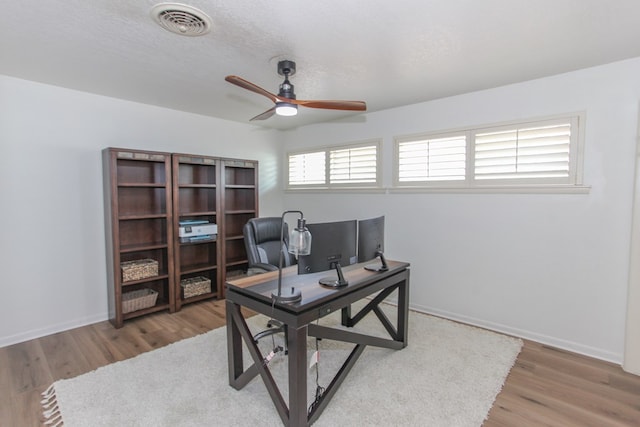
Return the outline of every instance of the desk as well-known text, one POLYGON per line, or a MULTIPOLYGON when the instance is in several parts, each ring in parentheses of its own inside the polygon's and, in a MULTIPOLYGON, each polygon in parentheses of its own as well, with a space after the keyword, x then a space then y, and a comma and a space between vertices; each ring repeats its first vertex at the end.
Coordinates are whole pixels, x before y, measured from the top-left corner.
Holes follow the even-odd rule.
POLYGON ((259 373, 284 424, 291 427, 307 426, 316 421, 367 345, 396 349, 407 347, 408 306, 409 298, 409 263, 388 260, 389 270, 384 272, 370 272, 363 268, 367 263, 356 264, 342 268, 349 285, 338 289, 325 288, 317 283, 320 278, 336 275, 335 270, 297 276, 296 266, 283 270, 282 288, 293 286, 302 291, 302 301, 295 303, 273 303, 271 293, 277 289, 278 272, 272 272, 230 281, 226 285, 226 308, 229 384, 239 391, 259 373), (289 399, 288 406, 274 380, 262 354, 256 344, 241 312, 241 307, 245 307, 287 324, 288 372, 289 399), (307 393, 307 336, 354 343, 355 347, 325 391, 322 397, 312 410, 308 412, 307 393), (367 313, 374 312, 389 334, 390 339, 376 337, 318 325, 313 321, 340 310, 342 324, 349 327, 356 325, 367 313), (394 326, 378 305, 397 289, 398 303, 397 318, 394 326), (351 314, 351 304, 377 292, 376 296, 355 315, 351 314), (244 371, 242 339, 246 345, 254 363, 244 371))

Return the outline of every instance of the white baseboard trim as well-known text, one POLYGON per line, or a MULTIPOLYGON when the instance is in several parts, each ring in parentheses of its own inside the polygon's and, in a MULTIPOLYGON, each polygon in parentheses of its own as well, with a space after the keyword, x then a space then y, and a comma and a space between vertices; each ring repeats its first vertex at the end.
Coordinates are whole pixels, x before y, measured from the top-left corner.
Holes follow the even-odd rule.
POLYGON ((76 328, 103 321, 108 320, 108 313, 104 311, 104 313, 75 320, 47 326, 46 328, 36 329, 6 337, 0 337, 0 348, 38 338, 76 328))
MULTIPOLYGON (((515 328, 505 325, 455 313, 426 306, 410 304, 410 308, 416 311, 479 327, 548 345, 621 365, 623 360, 622 354, 618 354, 593 347, 521 329, 515 328)), ((53 325, 6 337, 0 337, 0 348, 79 327, 108 320, 108 312, 102 314, 53 325)), ((396 305, 396 300, 386 300, 391 303, 396 305)))
POLYGON ((510 327, 510 326, 467 316, 456 313, 425 306, 415 305, 410 305, 411 309, 420 312, 479 327, 501 333, 525 339, 591 357, 620 365, 622 364, 623 358, 622 354, 615 353, 605 350, 554 337, 536 333, 531 331, 510 327))

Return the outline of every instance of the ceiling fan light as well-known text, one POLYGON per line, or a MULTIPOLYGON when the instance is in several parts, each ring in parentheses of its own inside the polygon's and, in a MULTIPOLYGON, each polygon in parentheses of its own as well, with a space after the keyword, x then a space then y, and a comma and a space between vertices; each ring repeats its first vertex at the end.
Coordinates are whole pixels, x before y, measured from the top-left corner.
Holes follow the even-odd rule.
POLYGON ((277 102, 276 105, 276 114, 282 116, 293 116, 297 115, 297 105, 291 103, 283 102, 277 102))

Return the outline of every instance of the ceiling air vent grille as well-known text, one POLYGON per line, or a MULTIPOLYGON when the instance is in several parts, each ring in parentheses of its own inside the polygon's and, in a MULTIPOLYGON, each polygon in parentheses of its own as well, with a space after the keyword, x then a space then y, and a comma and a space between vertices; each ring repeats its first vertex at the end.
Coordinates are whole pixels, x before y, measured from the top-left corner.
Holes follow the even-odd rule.
POLYGON ((200 36, 208 33, 211 28, 211 19, 203 12, 198 9, 187 5, 176 3, 162 3, 153 7, 151 11, 152 18, 161 26, 167 30, 180 35, 189 36, 200 36))

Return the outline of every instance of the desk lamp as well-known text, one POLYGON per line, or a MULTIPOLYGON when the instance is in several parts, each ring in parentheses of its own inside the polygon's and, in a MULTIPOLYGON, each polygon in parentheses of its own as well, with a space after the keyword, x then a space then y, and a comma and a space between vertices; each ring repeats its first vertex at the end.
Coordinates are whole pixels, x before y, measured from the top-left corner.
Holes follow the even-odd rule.
MULTIPOLYGON (((285 216, 290 213, 298 213, 300 217, 295 228, 291 231, 289 239, 288 252, 296 256, 303 255, 309 255, 311 252, 311 243, 312 237, 310 232, 306 227, 304 216, 301 211, 285 211, 282 215, 282 219, 280 243, 284 245, 285 216)), ((282 272, 284 256, 284 251, 280 250, 277 294, 272 292, 272 297, 275 301, 288 303, 300 301, 302 297, 300 291, 292 287, 290 289, 282 290, 282 272)))

